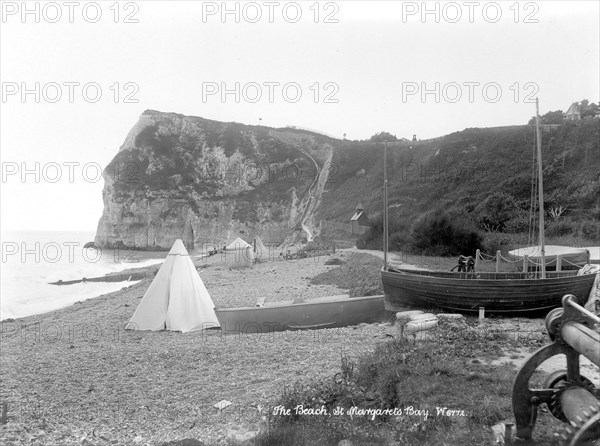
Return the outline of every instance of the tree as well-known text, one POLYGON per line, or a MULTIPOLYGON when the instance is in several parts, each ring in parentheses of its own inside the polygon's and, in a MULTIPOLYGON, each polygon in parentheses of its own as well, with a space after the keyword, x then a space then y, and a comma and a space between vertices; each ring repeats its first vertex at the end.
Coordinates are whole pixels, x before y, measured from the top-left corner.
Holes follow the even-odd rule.
POLYGON ((369 141, 374 142, 397 141, 398 141, 398 138, 394 135, 388 132, 382 131, 372 136, 369 140, 369 141))
POLYGON ((584 98, 579 104, 580 111, 582 119, 589 116, 593 118, 598 111, 598 105, 593 103, 590 104, 588 100, 584 98))
POLYGON ((564 120, 564 113, 560 110, 555 110, 557 111, 552 111, 547 113, 543 116, 541 120, 542 124, 561 124, 564 120))
POLYGON ((438 255, 443 256, 464 254, 462 255, 474 255, 477 249, 481 249, 483 240, 480 234, 467 221, 458 219, 453 219, 446 213, 438 209, 422 215, 415 225, 411 234, 413 242, 414 252, 429 255, 438 255))
MULTIPOLYGON (((540 117, 540 122, 542 125, 553 124, 562 124, 564 121, 564 114, 562 110, 552 111, 548 112, 540 117)), ((530 126, 535 124, 535 116, 529 122, 530 126)))
POLYGON ((494 232, 502 232, 507 222, 517 216, 519 208, 517 203, 512 195, 502 192, 496 192, 487 197, 483 202, 476 207, 475 212, 477 213, 479 226, 487 231, 494 232))

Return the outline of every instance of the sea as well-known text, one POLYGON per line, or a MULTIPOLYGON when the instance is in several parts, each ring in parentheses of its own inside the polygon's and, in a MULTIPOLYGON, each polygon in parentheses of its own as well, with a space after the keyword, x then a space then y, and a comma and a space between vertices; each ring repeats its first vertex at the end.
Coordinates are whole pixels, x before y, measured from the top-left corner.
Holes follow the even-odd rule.
POLYGON ((13 319, 48 312, 68 306, 72 304, 118 290, 138 281, 108 282, 90 282, 67 285, 51 285, 50 282, 96 277, 127 269, 159 264, 165 259, 167 252, 136 251, 128 249, 116 250, 85 248, 86 243, 94 241, 95 232, 8 231, 0 234, 2 257, 0 267, 0 320, 13 319))

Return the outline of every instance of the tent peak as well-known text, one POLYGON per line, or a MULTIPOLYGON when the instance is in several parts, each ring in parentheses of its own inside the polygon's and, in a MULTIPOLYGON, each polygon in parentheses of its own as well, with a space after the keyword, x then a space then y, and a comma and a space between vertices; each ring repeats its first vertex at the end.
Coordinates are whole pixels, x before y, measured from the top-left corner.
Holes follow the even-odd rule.
POLYGON ((189 256, 188 252, 185 247, 182 240, 181 239, 177 239, 168 254, 169 255, 174 255, 189 256))
POLYGON ((252 246, 239 237, 238 237, 225 248, 228 250, 238 250, 245 249, 250 247, 252 246))

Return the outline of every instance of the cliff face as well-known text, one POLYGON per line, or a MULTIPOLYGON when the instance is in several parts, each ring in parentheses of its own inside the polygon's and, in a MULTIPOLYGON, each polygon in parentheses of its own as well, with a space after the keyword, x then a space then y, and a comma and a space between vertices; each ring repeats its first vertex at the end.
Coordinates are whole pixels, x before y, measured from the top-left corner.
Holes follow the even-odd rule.
MULTIPOLYGON (((99 223, 95 241, 102 247, 123 247, 139 249, 169 249, 176 238, 182 238, 189 248, 206 249, 239 236, 249 241, 258 235, 267 243, 302 241, 318 238, 354 238, 346 230, 357 203, 362 202, 367 215, 372 216, 382 210, 383 144, 366 141, 343 141, 297 129, 278 129, 221 122, 147 110, 128 134, 120 150, 104 171, 104 210, 99 223)), ((390 216, 410 226, 425 212, 436 208, 477 222, 482 204, 491 193, 501 192, 513 198, 525 216, 530 198, 533 138, 533 127, 519 126, 465 130, 434 139, 416 142, 399 141, 388 144, 388 164, 390 216)), ((598 118, 563 125, 543 132, 545 208, 568 207, 567 217, 578 221, 589 220, 596 226, 600 213, 600 152, 597 138, 598 118)))
POLYGON ((265 243, 309 239, 319 234, 313 216, 318 206, 315 193, 322 193, 318 179, 324 163, 331 158, 333 147, 306 134, 302 139, 286 131, 277 131, 263 127, 219 122, 169 113, 146 111, 129 133, 118 153, 104 170, 105 186, 103 192, 104 210, 99 222, 95 241, 101 246, 113 248, 119 246, 138 249, 168 249, 178 237, 190 248, 208 248, 239 236, 250 239, 258 234, 265 243))

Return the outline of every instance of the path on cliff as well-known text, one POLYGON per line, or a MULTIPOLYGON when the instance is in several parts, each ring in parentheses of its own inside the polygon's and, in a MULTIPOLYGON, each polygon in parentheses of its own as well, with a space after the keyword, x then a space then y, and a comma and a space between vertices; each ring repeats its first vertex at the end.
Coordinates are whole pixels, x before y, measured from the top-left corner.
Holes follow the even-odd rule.
POLYGON ((284 143, 292 146, 298 150, 311 160, 315 167, 315 177, 308 189, 308 199, 306 203, 305 208, 300 217, 300 223, 303 230, 307 235, 307 241, 312 241, 313 235, 311 230, 306 223, 314 206, 313 204, 317 197, 314 190, 316 185, 318 185, 323 171, 319 166, 317 162, 311 154, 299 145, 277 134, 273 131, 269 131, 269 135, 284 143))

